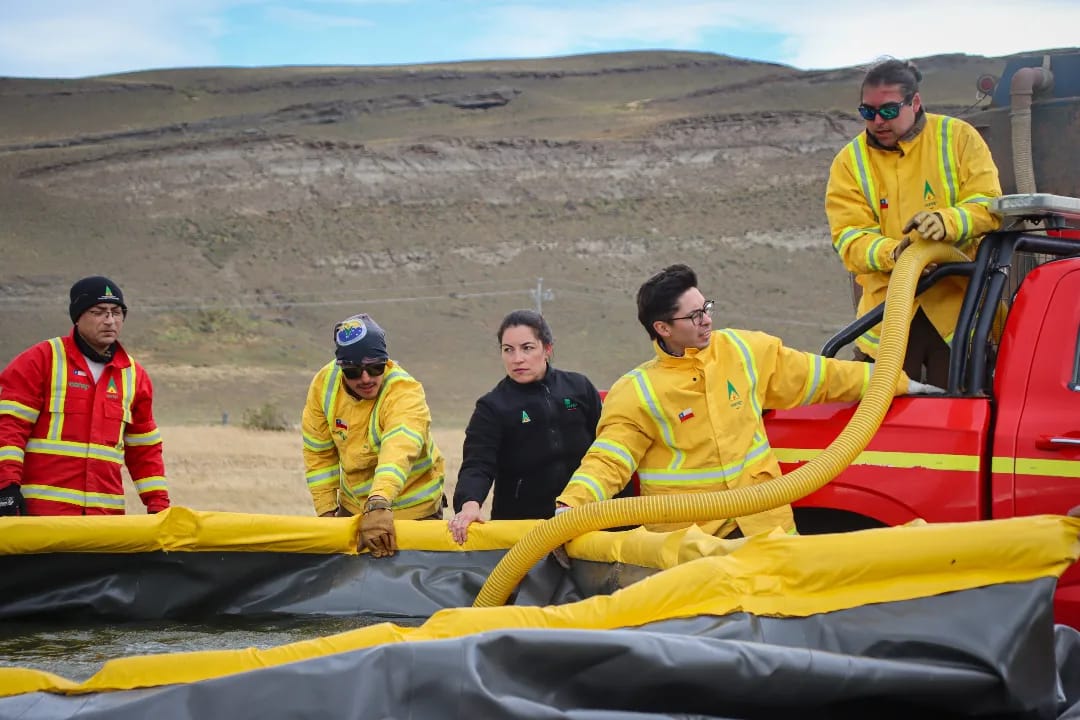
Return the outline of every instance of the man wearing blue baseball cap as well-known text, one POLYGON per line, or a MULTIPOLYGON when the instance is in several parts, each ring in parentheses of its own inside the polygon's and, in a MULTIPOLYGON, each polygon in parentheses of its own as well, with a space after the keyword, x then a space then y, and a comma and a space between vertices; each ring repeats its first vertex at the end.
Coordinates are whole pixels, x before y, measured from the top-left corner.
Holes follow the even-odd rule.
POLYGON ((430 433, 431 417, 422 385, 389 357, 384 330, 367 314, 357 314, 338 322, 334 328, 335 358, 315 374, 309 389, 302 422, 306 478, 316 513, 324 517, 361 515, 359 543, 377 557, 393 555, 397 548, 393 519, 440 519, 443 505, 444 461, 430 433))

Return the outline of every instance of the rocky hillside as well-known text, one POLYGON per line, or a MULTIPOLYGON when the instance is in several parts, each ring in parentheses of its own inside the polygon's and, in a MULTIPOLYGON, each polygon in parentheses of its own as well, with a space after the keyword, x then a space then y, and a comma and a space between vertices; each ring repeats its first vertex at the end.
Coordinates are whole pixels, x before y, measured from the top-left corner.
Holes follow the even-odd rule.
MULTIPOLYGON (((501 377, 493 331, 507 310, 541 304, 556 332, 556 362, 608 384, 651 352, 634 315, 633 292, 650 272, 674 261, 697 267, 704 292, 716 299, 721 324, 768 330, 796 346, 813 350, 852 315, 849 282, 830 246, 821 200, 830 157, 862 127, 854 112, 860 69, 809 72, 715 55, 684 53, 630 53, 532 61, 387 68, 308 68, 171 70, 78 80, 0 79, 0 363, 34 341, 68 329, 66 291, 74 277, 106 273, 123 286, 132 309, 124 339, 156 380, 159 416, 171 422, 210 422, 270 402, 296 417, 310 376, 330 356, 333 321, 366 310, 389 330, 391 353, 426 384, 438 424, 462 424, 475 398, 501 377)), ((958 112, 975 100, 975 78, 1003 68, 1001 58, 950 56, 924 59, 924 98, 932 109, 958 112)))

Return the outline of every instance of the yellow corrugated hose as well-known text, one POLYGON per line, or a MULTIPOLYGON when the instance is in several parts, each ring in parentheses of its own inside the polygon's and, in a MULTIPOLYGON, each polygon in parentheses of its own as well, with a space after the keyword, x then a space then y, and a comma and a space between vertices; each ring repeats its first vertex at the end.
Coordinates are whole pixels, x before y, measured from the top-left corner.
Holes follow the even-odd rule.
POLYGON ((965 256, 949 244, 917 241, 903 252, 893 272, 888 288, 879 351, 868 389, 848 425, 822 453, 791 473, 761 484, 728 491, 675 495, 634 497, 589 504, 564 512, 537 526, 512 547, 493 570, 473 603, 477 608, 503 605, 520 581, 535 564, 555 548, 586 532, 629 525, 703 521, 751 515, 791 503, 816 491, 837 476, 862 452, 880 425, 891 403, 902 368, 913 309, 914 292, 922 271, 928 264, 968 261, 965 256))

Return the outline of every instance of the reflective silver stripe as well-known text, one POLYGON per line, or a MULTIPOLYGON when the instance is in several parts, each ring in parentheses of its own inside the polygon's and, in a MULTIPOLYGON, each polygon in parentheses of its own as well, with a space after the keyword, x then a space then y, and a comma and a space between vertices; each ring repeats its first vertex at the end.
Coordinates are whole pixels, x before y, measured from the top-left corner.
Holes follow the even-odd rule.
POLYGON ((853 171, 859 183, 864 196, 875 219, 880 222, 878 208, 878 200, 872 175, 869 170, 867 155, 866 135, 863 133, 849 143, 849 153, 853 171))
POLYGON ((572 477, 568 485, 578 484, 587 488, 597 501, 601 501, 607 499, 605 493, 602 491, 600 483, 592 476, 581 472, 575 472, 572 477))
POLYGON ((20 419, 32 424, 36 422, 40 414, 39 411, 15 401, 8 400, 4 401, 0 401, 0 415, 9 415, 20 419))
POLYGON ((24 461, 24 452, 23 448, 15 446, 0 446, 0 461, 11 461, 21 463, 24 461))
POLYGON ((306 482, 309 487, 316 487, 331 484, 338 481, 340 474, 340 469, 339 465, 330 466, 309 471, 305 473, 306 482))
POLYGON ((334 445, 333 440, 320 441, 309 434, 305 432, 303 435, 303 444, 305 448, 313 452, 319 452, 331 449, 334 445))
POLYGON ((743 339, 734 331, 730 329, 724 329, 719 332, 729 339, 739 351, 743 358, 746 377, 748 381, 751 405, 756 415, 760 417, 762 413, 759 401, 757 397, 757 374, 756 359, 743 339))
POLYGON ((133 481, 137 491, 140 495, 147 492, 156 491, 162 491, 167 490, 167 482, 165 476, 150 476, 133 481))
POLYGON ((64 503, 81 507, 93 507, 123 510, 124 506, 124 496, 120 494, 86 492, 60 487, 28 484, 20 486, 24 498, 64 503))
POLYGON ((635 468, 636 464, 628 448, 619 443, 610 440, 596 439, 593 443, 590 449, 596 452, 616 459, 632 472, 635 468))
POLYGON ((799 405, 807 405, 812 403, 813 398, 820 386, 823 378, 824 370, 823 357, 813 354, 808 354, 810 366, 806 387, 799 405))
POLYGON ((684 453, 675 445, 671 423, 664 414, 656 397, 646 372, 639 367, 628 374, 632 379, 640 402, 648 412, 654 421, 661 434, 663 443, 673 455, 669 468, 674 469, 682 466, 685 458, 684 453))
POLYGON ((407 494, 399 496, 394 502, 392 506, 396 509, 402 509, 415 506, 424 503, 441 492, 443 478, 439 477, 433 479, 428 483, 407 494))
POLYGON ((27 453, 95 459, 123 465, 123 454, 114 447, 103 446, 95 444, 43 439, 29 439, 25 448, 27 453))
POLYGON ((160 431, 156 429, 146 433, 124 433, 124 444, 128 446, 148 446, 158 444, 162 442, 160 431))
POLYGON ((52 375, 50 383, 50 394, 46 405, 49 409, 50 415, 49 439, 60 440, 62 433, 66 398, 68 365, 66 353, 64 349, 62 339, 58 337, 49 340, 52 358, 52 375))

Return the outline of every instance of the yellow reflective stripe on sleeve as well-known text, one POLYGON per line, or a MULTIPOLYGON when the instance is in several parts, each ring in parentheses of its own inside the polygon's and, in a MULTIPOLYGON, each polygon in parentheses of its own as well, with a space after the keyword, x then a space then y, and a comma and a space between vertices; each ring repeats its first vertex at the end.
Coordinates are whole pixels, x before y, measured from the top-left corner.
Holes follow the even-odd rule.
POLYGON ((805 405, 811 404, 813 399, 823 380, 824 366, 824 358, 818 355, 810 354, 808 358, 809 365, 806 385, 799 405, 805 405))
POLYGON ((867 249, 865 260, 867 267, 879 271, 884 269, 883 265, 877 261, 878 254, 887 238, 882 235, 872 243, 867 249))
POLYGON ((862 391, 861 395, 865 395, 869 387, 872 374, 873 364, 865 361, 863 371, 863 376, 862 391))
POLYGON ((395 465, 387 463, 378 465, 375 470, 374 475, 374 479, 378 479, 382 476, 388 475, 393 478, 399 488, 404 486, 407 480, 407 475, 395 465))
POLYGON ((123 453, 115 447, 67 441, 40 439, 31 439, 27 441, 26 453, 95 459, 119 464, 123 464, 123 453))
POLYGON ((12 400, 0 401, 0 415, 9 415, 25 421, 30 424, 35 423, 40 415, 40 411, 12 400))
POLYGON ((24 449, 16 446, 0 446, 0 461, 11 461, 21 463, 24 461, 24 449))
POLYGON ((146 433, 124 433, 124 444, 128 446, 148 446, 162 443, 160 431, 156 429, 146 433))
POLYGON ((62 434, 67 385, 68 364, 61 337, 49 339, 52 359, 52 374, 50 382, 50 394, 46 404, 51 415, 48 437, 54 440, 59 440, 62 434))
POLYGON ((874 235, 881 236, 880 226, 874 226, 872 227, 848 227, 841 231, 833 243, 834 248, 838 254, 842 255, 849 244, 862 235, 874 235))
POLYGON ((683 463, 685 458, 684 453, 675 446, 672 427, 670 422, 664 414, 646 373, 643 369, 638 368, 628 373, 632 379, 639 401, 653 419, 661 434, 662 440, 673 456, 668 468, 673 469, 680 467, 683 463))
MULTIPOLYGON (((857 456, 852 465, 913 469, 918 468, 941 471, 978 472, 981 458, 977 455, 922 453, 913 453, 890 451, 864 451, 857 456)), ((780 462, 787 463, 806 462, 821 454, 822 450, 818 449, 792 448, 773 448, 774 453, 780 462)))
POLYGON ((427 455, 419 459, 411 466, 408 478, 409 480, 413 480, 421 475, 434 465, 433 458, 429 451, 427 455))
POLYGON ((137 492, 141 494, 152 491, 162 491, 167 490, 167 482, 165 476, 150 476, 133 481, 137 492))
POLYGON ((319 452, 331 449, 334 445, 333 440, 331 439, 324 441, 319 440, 305 432, 303 435, 303 447, 313 452, 319 452))
POLYGON ((859 338, 860 341, 871 348, 876 351, 880 344, 880 335, 878 331, 871 329, 862 334, 859 338))
POLYGON ((309 488, 317 487, 332 484, 338 481, 340 473, 340 469, 338 465, 334 465, 305 472, 306 482, 309 488))
POLYGON ((629 470, 633 472, 636 465, 628 448, 621 444, 611 440, 601 439, 596 439, 591 446, 590 450, 617 460, 629 470))
POLYGON ((438 477, 408 493, 400 496, 393 502, 392 509, 403 509, 416 506, 430 500, 441 492, 443 477, 438 477))
POLYGON ((424 446, 424 440, 419 434, 403 425, 399 425, 389 431, 383 436, 382 441, 384 442, 395 435, 402 434, 409 438, 416 445, 421 448, 424 446))
POLYGON ((571 485, 580 485, 587 489, 597 502, 607 499, 597 479, 590 475, 580 472, 575 472, 568 483, 568 487, 571 485))
POLYGON ((21 486, 21 491, 24 497, 28 499, 43 500, 64 503, 80 507, 90 507, 123 510, 124 506, 124 498, 123 494, 84 492, 67 488, 30 484, 21 486))
POLYGON ((874 215, 875 220, 880 221, 878 210, 878 200, 874 181, 870 171, 867 156, 866 133, 862 133, 848 144, 849 157, 855 177, 858 182, 869 207, 874 215))
POLYGON ((362 483, 354 488, 350 488, 343 479, 340 486, 343 493, 348 497, 353 500, 356 505, 362 505, 361 499, 369 495, 373 484, 371 480, 362 483))

